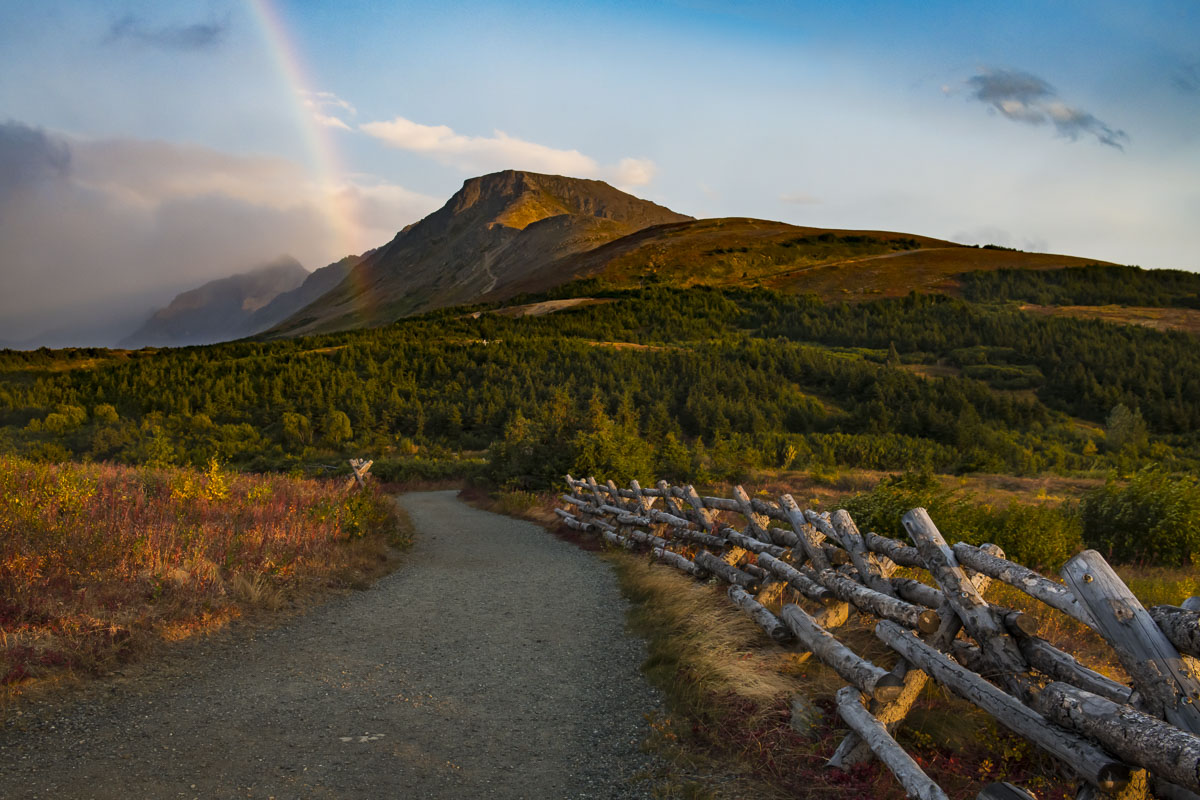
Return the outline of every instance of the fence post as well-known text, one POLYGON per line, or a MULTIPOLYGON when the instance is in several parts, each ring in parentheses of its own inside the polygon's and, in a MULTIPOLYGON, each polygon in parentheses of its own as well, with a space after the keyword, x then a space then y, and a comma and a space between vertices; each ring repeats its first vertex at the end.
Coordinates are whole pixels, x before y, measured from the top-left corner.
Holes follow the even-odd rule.
POLYGON ((1148 710, 1195 736, 1200 736, 1200 682, 1190 671, 1178 652, 1141 604, 1098 552, 1087 549, 1067 562, 1061 573, 1065 581, 1096 622, 1098 630, 1113 648, 1139 691, 1148 703, 1148 710))

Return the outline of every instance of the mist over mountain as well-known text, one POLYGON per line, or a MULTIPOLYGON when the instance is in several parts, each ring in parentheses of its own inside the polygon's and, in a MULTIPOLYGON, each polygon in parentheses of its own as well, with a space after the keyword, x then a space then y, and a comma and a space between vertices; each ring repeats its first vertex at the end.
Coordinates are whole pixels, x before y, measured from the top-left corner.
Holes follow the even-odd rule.
POLYGON ((313 271, 296 288, 282 292, 252 314, 244 326, 245 335, 249 335, 267 330, 311 303, 319 299, 339 285, 354 267, 376 251, 372 250, 360 256, 348 256, 338 261, 313 271))
POLYGON ((132 348, 148 346, 178 346, 207 344, 239 338, 256 331, 255 315, 283 293, 299 289, 310 274, 291 256, 282 256, 274 261, 243 273, 212 281, 178 295, 164 308, 157 311, 136 331, 122 340, 121 346, 132 348))

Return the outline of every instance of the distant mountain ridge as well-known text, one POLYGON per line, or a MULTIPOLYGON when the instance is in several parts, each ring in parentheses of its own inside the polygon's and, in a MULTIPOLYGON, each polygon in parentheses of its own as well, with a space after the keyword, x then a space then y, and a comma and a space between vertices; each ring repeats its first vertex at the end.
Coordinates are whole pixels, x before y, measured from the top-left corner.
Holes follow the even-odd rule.
POLYGON ((261 319, 273 301, 283 293, 298 289, 310 276, 300 263, 290 256, 282 257, 249 271, 209 282, 197 288, 179 294, 165 307, 157 311, 136 331, 121 342, 122 347, 134 348, 148 346, 179 346, 209 344, 245 336, 269 326, 256 327, 256 319, 261 319))

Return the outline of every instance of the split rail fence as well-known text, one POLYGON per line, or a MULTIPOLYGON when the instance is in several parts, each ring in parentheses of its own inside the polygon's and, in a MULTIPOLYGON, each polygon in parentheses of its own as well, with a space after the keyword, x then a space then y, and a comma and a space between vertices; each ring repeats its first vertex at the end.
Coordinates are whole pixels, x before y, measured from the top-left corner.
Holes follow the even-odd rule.
MULTIPOLYGON (((560 518, 569 528, 597 533, 614 546, 649 550, 656 559, 696 578, 728 583, 728 597, 773 639, 812 654, 848 683, 836 695, 839 714, 850 730, 830 760, 830 766, 844 769, 873 755, 886 765, 911 797, 932 800, 947 796, 892 737, 929 679, 985 711, 1000 724, 1052 755, 1078 780, 1078 799, 1130 794, 1146 783, 1159 798, 1200 800, 1200 596, 1175 606, 1143 607, 1100 554, 1089 549, 1077 555, 1061 570, 1062 584, 1011 561, 995 545, 948 544, 924 509, 912 509, 901 519, 912 544, 860 530, 846 511, 827 513, 802 508, 786 493, 776 503, 751 497, 738 485, 729 497, 701 497, 693 487, 658 482, 655 488, 568 477, 560 518), (989 604, 982 595, 992 580, 1008 584, 1094 630, 1110 647, 1130 678, 1128 686, 1092 670, 1037 635, 1037 620, 1021 612, 989 604), (874 632, 899 658, 889 671, 857 655, 831 633, 847 621, 850 609, 877 619, 874 632), (778 616, 755 598, 773 584, 785 594, 778 616), (898 576, 899 566, 925 571, 929 582, 898 576), (821 611, 810 613, 797 602, 801 596, 821 611)), ((986 785, 977 798, 1032 798, 1033 794, 1008 782, 986 785)))

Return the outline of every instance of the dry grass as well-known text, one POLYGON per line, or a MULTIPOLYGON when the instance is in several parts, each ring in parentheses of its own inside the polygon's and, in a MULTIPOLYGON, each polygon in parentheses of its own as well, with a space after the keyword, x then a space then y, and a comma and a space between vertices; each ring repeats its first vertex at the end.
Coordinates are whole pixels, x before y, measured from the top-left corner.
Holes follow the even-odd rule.
POLYGON ((685 691, 694 694, 697 699, 713 695, 726 695, 758 705, 774 703, 778 698, 800 690, 802 683, 789 673, 795 660, 789 652, 774 644, 739 610, 728 602, 720 588, 699 583, 667 567, 650 563, 647 559, 614 552, 609 557, 617 570, 626 593, 640 608, 635 612, 634 627, 650 627, 665 640, 662 650, 652 649, 646 668, 652 673, 665 667, 672 673, 682 672, 690 675, 685 691))
POLYGON ((1062 316, 1075 318, 1094 319, 1121 324, 1137 325, 1160 330, 1177 330, 1200 335, 1200 309, 1119 306, 1114 305, 1098 306, 1044 306, 1024 303, 1021 308, 1029 313, 1045 316, 1062 316))
POLYGON ((220 628, 236 617, 273 612, 309 599, 330 588, 351 586, 389 569, 391 547, 403 544, 412 532, 392 503, 376 491, 347 493, 341 480, 326 482, 271 476, 237 476, 224 473, 214 462, 207 471, 134 469, 107 465, 46 465, 0 456, 0 682, 12 696, 39 679, 104 672, 164 640, 176 640, 220 628))
MULTIPOLYGON (((1068 477, 1048 474, 1028 477, 983 473, 965 475, 936 475, 942 488, 969 495, 978 502, 1001 506, 1010 502, 1035 503, 1078 501, 1088 491, 1104 484, 1104 477, 1068 477)), ((761 497, 775 501, 782 493, 791 493, 799 504, 817 508, 828 508, 852 495, 870 491, 884 478, 897 473, 890 471, 833 468, 826 470, 775 470, 758 472, 745 484, 761 497)), ((718 484, 710 490, 704 488, 700 493, 728 496, 729 484, 718 484)))
MULTIPOLYGON (((786 648, 769 641, 750 620, 728 602, 721 587, 702 584, 640 557, 619 552, 611 555, 625 592, 636 604, 631 615, 633 629, 648 640, 649 654, 645 669, 650 679, 667 692, 675 718, 655 721, 654 747, 675 766, 664 785, 672 789, 661 796, 865 798, 903 797, 903 790, 878 762, 859 765, 846 774, 824 766, 845 733, 834 711, 834 694, 845 681, 795 647, 786 648), (816 723, 806 736, 790 727, 790 699, 799 697, 817 710, 816 723), (712 788, 708 774, 737 774, 712 788), (691 776, 710 786, 710 793, 700 795, 691 776)), ((984 783, 1006 779, 1035 790, 1040 798, 1070 798, 1072 786, 1055 764, 1022 740, 999 728, 990 717, 932 684, 925 689, 898 738, 931 777, 953 796, 972 794, 984 783)), ((873 634, 874 618, 852 613, 849 621, 837 630, 838 638, 858 654, 886 668, 893 666, 895 656, 873 634)), ((785 589, 784 596, 767 599, 767 605, 777 611, 783 602, 797 602, 813 613, 817 611, 785 589)))

